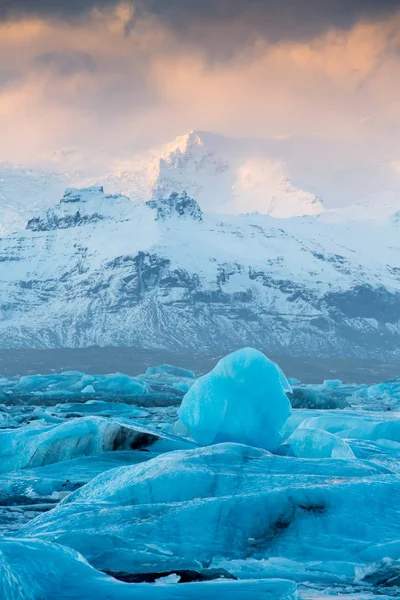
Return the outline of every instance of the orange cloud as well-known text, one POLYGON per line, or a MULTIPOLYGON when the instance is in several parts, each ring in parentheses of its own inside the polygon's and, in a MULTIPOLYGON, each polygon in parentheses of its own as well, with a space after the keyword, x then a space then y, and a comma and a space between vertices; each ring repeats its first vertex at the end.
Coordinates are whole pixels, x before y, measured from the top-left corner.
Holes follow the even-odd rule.
MULTIPOLYGON (((292 41, 270 44, 264 39, 254 39, 227 60, 210 62, 205 48, 182 39, 155 17, 139 17, 128 36, 127 25, 135 16, 130 3, 123 3, 113 10, 93 11, 90 18, 74 23, 33 19, 0 25, 0 127, 2 138, 0 159, 26 160, 64 145, 79 145, 95 150, 102 146, 115 151, 134 151, 144 145, 163 142, 175 134, 192 128, 207 129, 238 136, 298 136, 306 138, 320 137, 326 139, 328 157, 330 144, 343 144, 343 155, 351 157, 351 152, 370 160, 373 147, 382 149, 382 157, 395 160, 399 145, 393 127, 400 115, 399 90, 400 48, 399 17, 373 24, 360 22, 348 31, 330 30, 312 41, 292 41), (38 61, 37 57, 53 54, 60 57, 87 55, 97 69, 56 69, 57 60, 38 61)), ((217 24, 223 37, 236 35, 240 22, 217 24)))

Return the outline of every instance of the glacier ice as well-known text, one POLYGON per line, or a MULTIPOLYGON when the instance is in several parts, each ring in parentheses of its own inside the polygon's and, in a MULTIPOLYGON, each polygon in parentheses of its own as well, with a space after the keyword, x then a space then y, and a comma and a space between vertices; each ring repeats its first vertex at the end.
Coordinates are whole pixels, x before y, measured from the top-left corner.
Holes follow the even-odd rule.
POLYGON ((130 585, 94 569, 76 552, 66 547, 37 540, 15 540, 3 537, 0 541, 0 597, 5 600, 51 600, 55 598, 59 600, 111 600, 182 600, 212 598, 247 600, 257 600, 261 597, 266 600, 297 600, 296 586, 293 582, 282 580, 258 581, 230 581, 222 580, 203 583, 190 583, 175 585, 159 582, 155 585, 145 584, 130 585))
POLYGON ((143 377, 152 378, 159 378, 163 379, 166 376, 170 378, 174 381, 177 378, 195 379, 195 375, 194 372, 188 369, 173 366, 173 365, 164 364, 148 368, 145 373, 143 377))
POLYGON ((290 397, 293 408, 330 409, 356 407, 362 407, 365 409, 381 411, 384 408, 391 410, 398 408, 400 403, 400 381, 399 379, 371 385, 361 384, 341 384, 340 380, 326 380, 321 384, 302 384, 299 382, 293 383, 293 392, 290 397))
POLYGON ((165 387, 167 385, 171 385, 174 390, 186 393, 194 383, 195 377, 194 372, 187 369, 172 366, 172 365, 165 364, 153 367, 149 367, 143 375, 139 375, 139 378, 147 382, 149 386, 154 388, 159 384, 165 387))
POLYGON ((388 418, 367 414, 360 415, 345 411, 337 413, 326 412, 324 415, 309 415, 303 414, 302 427, 306 427, 312 429, 320 429, 346 439, 378 441, 384 440, 397 443, 400 443, 400 420, 397 418, 388 418))
POLYGON ((0 378, 0 400, 16 404, 33 403, 50 405, 59 402, 66 402, 75 400, 100 399, 112 401, 118 399, 145 405, 169 405, 179 402, 184 394, 189 390, 194 381, 194 373, 189 370, 165 365, 148 368, 145 374, 134 377, 120 373, 90 375, 79 371, 68 371, 58 374, 32 375, 23 376, 18 379, 0 378))
POLYGON ((227 441, 233 441, 273 450, 280 444, 280 431, 291 411, 291 407, 285 391, 290 391, 291 387, 280 368, 259 351, 251 348, 244 348, 222 358, 211 372, 198 379, 184 397, 178 412, 181 421, 188 429, 193 439, 204 445, 227 441))
MULTIPOLYGON (((69 417, 72 415, 98 415, 111 417, 114 416, 121 416, 133 418, 138 417, 148 416, 149 412, 142 408, 139 408, 131 404, 127 404, 122 402, 112 402, 112 403, 102 400, 89 400, 85 402, 64 403, 56 405, 51 409, 51 414, 62 416, 68 415, 69 417)), ((38 413, 38 408, 33 413, 34 415, 38 413)), ((48 411, 46 419, 50 413, 48 411)))
POLYGON ((36 538, 69 546, 81 553, 94 567, 112 572, 123 571, 128 573, 159 572, 173 572, 177 569, 202 569, 217 557, 226 561, 225 567, 230 573, 229 562, 244 559, 265 560, 272 557, 289 559, 301 565, 296 577, 308 579, 303 560, 310 563, 323 560, 315 577, 322 581, 331 580, 333 565, 339 573, 343 562, 363 566, 362 551, 400 536, 400 522, 397 518, 400 495, 400 478, 384 468, 366 461, 329 458, 316 460, 271 455, 267 450, 236 444, 223 443, 203 448, 168 453, 141 464, 113 469, 99 475, 86 485, 67 496, 57 507, 26 524, 17 535, 26 538, 36 538))
POLYGON ((214 371, 197 381, 193 372, 168 365, 155 366, 134 378, 118 375, 90 375, 77 371, 15 379, 0 378, 0 388, 4 393, 0 407, 0 597, 22 600, 61 598, 182 598, 296 599, 296 585, 282 580, 297 582, 301 599, 354 591, 348 598, 374 597, 373 592, 384 593, 387 582, 396 581, 400 551, 400 470, 399 383, 394 381, 372 386, 341 384, 339 380, 327 380, 321 385, 305 385, 293 380, 293 392, 281 370, 254 349, 243 349, 224 358, 214 371), (217 443, 198 438, 177 416, 178 401, 186 393, 188 415, 206 436, 208 426, 217 443), (232 580, 185 583, 189 578, 230 577, 232 580), (286 395, 293 398, 311 407, 291 410, 286 395), (129 390, 138 382, 145 395, 132 397, 129 390), (346 409, 330 408, 342 402, 346 409), (221 440, 228 430, 229 440, 221 440))
POLYGON ((132 422, 95 416, 88 416, 81 418, 68 420, 64 422, 48 425, 43 425, 40 421, 23 428, 0 431, 0 473, 21 469, 46 465, 79 457, 99 454, 103 452, 119 450, 133 450, 153 446, 164 451, 191 446, 190 442, 154 430, 150 430, 132 422))
POLYGON ((343 440, 337 436, 324 430, 299 426, 287 440, 292 455, 301 458, 340 458, 349 459, 354 458, 354 454, 349 445, 343 440))

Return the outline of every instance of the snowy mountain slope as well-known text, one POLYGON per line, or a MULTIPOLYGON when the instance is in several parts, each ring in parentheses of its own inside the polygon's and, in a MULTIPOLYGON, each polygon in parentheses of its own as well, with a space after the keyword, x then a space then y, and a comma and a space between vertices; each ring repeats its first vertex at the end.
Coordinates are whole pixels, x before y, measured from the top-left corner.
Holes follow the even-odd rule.
POLYGON ((202 212, 196 202, 186 195, 173 194, 166 200, 134 202, 123 196, 105 196, 101 188, 81 191, 69 190, 59 204, 29 220, 26 230, 0 239, 0 342, 2 347, 42 347, 104 345, 141 346, 147 348, 225 350, 249 344, 285 354, 298 355, 400 357, 400 254, 399 229, 395 222, 377 227, 368 225, 326 224, 312 217, 277 219, 264 214, 222 215, 202 212))
POLYGON ((351 205, 327 211, 316 216, 325 222, 352 222, 369 221, 379 223, 383 223, 393 218, 395 214, 400 211, 400 189, 399 192, 391 191, 382 191, 379 193, 369 195, 364 201, 351 204, 351 205))
POLYGON ((57 198, 61 198, 65 189, 69 184, 70 179, 69 175, 36 169, 26 168, 19 165, 12 165, 5 163, 0 163, 0 236, 23 229, 29 216, 39 209, 52 205, 57 198))

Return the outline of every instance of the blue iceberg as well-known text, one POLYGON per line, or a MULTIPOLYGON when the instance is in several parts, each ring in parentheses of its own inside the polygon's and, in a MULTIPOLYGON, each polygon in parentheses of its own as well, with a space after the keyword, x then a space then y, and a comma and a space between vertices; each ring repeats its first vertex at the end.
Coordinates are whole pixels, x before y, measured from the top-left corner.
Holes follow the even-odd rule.
POLYGON ((306 386, 292 379, 293 391, 281 369, 256 350, 246 348, 224 357, 211 372, 197 380, 191 371, 166 364, 153 367, 135 377, 120 374, 92 375, 78 371, 0 380, 0 566, 0 599, 23 600, 138 598, 158 600, 214 598, 243 600, 313 598, 346 594, 355 598, 391 597, 386 588, 400 580, 400 460, 399 381, 371 385, 342 384, 339 379, 306 386))
POLYGON ((291 391, 291 387, 280 368, 262 353, 252 348, 243 348, 221 359, 213 370, 205 376, 199 378, 184 397, 178 412, 181 421, 187 428, 192 438, 203 445, 231 441, 260 447, 271 450, 276 449, 280 442, 280 431, 291 412, 291 405, 285 392, 291 391))
MULTIPOLYGON (((281 580, 263 581, 211 581, 203 583, 168 584, 168 578, 160 578, 156 585, 144 584, 130 585, 98 571, 89 565, 77 552, 65 547, 36 540, 14 540, 4 537, 0 542, 0 597, 4 600, 78 600, 90 600, 182 600, 210 598, 219 598, 223 600, 257 600, 261 598, 268 600, 296 600, 297 596, 296 586, 293 582, 281 580)), ((179 581, 179 576, 171 581, 179 581)))
POLYGON ((303 458, 340 458, 349 459, 354 458, 354 454, 349 445, 339 437, 324 430, 299 426, 292 434, 287 441, 291 454, 296 457, 303 458))
MULTIPOLYGON (((33 538, 62 544, 78 551, 95 567, 110 572, 142 573, 149 572, 173 572, 179 569, 201 570, 217 564, 235 576, 240 576, 236 561, 250 560, 259 561, 288 559, 299 566, 292 576, 307 582, 312 564, 320 562, 313 578, 321 583, 331 581, 333 566, 337 573, 343 573, 343 563, 352 564, 349 577, 355 577, 355 568, 368 564, 362 552, 377 545, 400 537, 397 502, 400 498, 400 479, 382 466, 355 459, 302 459, 274 455, 263 449, 236 444, 225 443, 198 449, 170 452, 140 464, 110 470, 99 475, 86 485, 70 494, 56 507, 25 525, 17 534, 22 538, 33 538), (388 506, 384 512, 381 508, 385 502, 388 506)), ((272 576, 260 568, 259 578, 272 576)), ((275 571, 273 576, 286 577, 284 573, 275 571)))

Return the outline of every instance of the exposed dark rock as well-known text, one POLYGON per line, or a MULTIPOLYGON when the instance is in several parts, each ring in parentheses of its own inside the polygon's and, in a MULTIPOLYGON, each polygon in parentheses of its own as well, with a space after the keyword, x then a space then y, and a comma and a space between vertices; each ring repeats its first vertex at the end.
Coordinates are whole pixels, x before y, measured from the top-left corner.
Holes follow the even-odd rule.
POLYGON ((97 212, 90 215, 82 215, 78 209, 74 214, 58 216, 54 210, 48 210, 44 217, 35 217, 29 220, 27 224, 26 229, 34 231, 48 231, 60 229, 67 229, 73 227, 84 225, 84 224, 98 222, 104 218, 99 214, 97 212))
POLYGON ((105 571, 105 573, 121 581, 128 583, 153 583, 158 579, 174 574, 180 577, 179 583, 201 582, 222 579, 236 580, 237 578, 223 569, 208 569, 203 571, 185 570, 179 570, 155 573, 154 572, 134 574, 122 572, 105 571))
POLYGON ((147 202, 148 206, 156 211, 157 215, 156 219, 161 220, 165 220, 174 216, 189 218, 196 221, 203 221, 203 214, 197 202, 193 199, 189 197, 187 193, 184 191, 180 194, 173 192, 168 198, 162 199, 155 199, 147 202))

